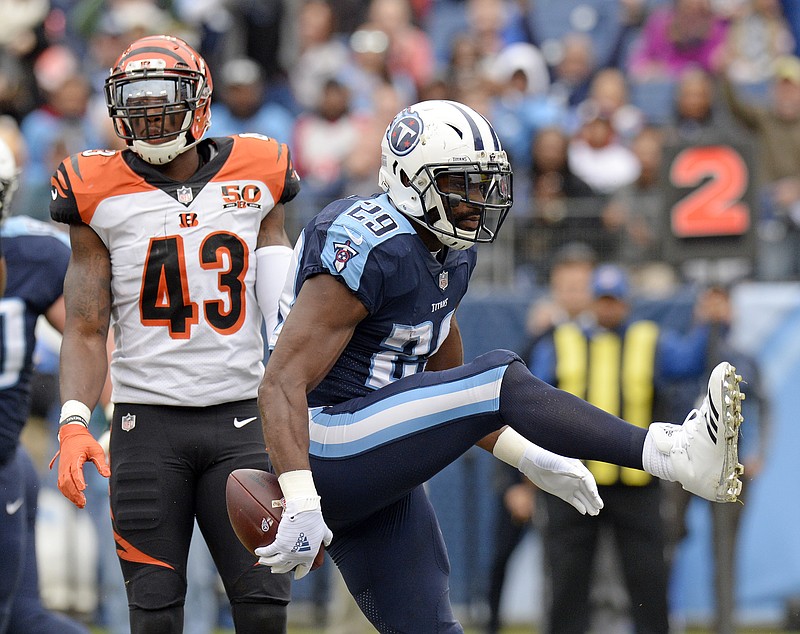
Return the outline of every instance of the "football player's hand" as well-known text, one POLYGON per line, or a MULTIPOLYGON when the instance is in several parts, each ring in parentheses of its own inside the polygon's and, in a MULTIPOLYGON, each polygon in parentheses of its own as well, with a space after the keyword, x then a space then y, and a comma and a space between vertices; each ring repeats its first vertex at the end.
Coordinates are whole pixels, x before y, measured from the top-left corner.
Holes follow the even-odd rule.
POLYGON ((59 450, 50 462, 51 470, 57 458, 59 459, 57 485, 62 494, 79 508, 84 508, 86 504, 86 499, 83 492, 86 487, 83 471, 83 465, 87 460, 93 462, 101 476, 110 477, 110 471, 103 448, 92 436, 86 427, 82 424, 68 424, 60 426, 59 435, 59 450))
POLYGON ((280 522, 275 540, 272 544, 255 550, 255 554, 259 557, 259 564, 271 567, 272 573, 283 573, 295 570, 295 579, 300 579, 308 573, 322 544, 328 546, 332 539, 333 533, 326 525, 322 515, 319 496, 312 498, 298 498, 286 500, 286 505, 280 522))
POLYGON ((572 505, 582 514, 597 515, 605 504, 599 495, 595 479, 591 473, 580 460, 565 457, 551 452, 531 443, 525 450, 518 469, 539 488, 562 499, 572 505))

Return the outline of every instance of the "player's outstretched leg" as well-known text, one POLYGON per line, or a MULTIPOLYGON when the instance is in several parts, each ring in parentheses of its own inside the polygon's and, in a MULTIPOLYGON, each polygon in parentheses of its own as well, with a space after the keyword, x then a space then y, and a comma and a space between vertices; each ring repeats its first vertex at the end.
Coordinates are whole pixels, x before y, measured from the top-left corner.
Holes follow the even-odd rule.
MULTIPOLYGON (((718 502, 732 502, 737 500, 742 487, 740 477, 744 470, 738 459, 738 431, 743 420, 741 404, 744 397, 739 388, 741 378, 730 363, 722 362, 714 368, 709 379, 707 393, 699 409, 690 412, 683 424, 655 423, 651 425, 646 444, 652 441, 656 450, 668 458, 670 479, 679 481, 685 489, 705 499, 718 502)), ((646 445, 645 454, 649 451, 646 445)))

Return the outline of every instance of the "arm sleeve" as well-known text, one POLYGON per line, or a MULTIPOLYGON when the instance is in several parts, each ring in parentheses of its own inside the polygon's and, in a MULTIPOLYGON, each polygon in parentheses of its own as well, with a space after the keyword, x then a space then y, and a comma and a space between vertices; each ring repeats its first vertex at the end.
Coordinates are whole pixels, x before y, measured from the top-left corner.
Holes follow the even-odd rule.
POLYGON ((257 262, 256 271, 256 295, 259 307, 263 316, 267 337, 271 335, 277 325, 279 297, 284 287, 293 252, 289 247, 280 245, 272 245, 256 249, 257 262))

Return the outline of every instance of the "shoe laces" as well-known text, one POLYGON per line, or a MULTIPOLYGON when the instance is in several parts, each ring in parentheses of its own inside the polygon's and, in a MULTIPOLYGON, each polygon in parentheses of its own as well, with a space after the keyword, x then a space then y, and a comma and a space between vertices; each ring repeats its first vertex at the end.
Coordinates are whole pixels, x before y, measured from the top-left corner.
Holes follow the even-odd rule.
POLYGON ((696 420, 703 415, 702 409, 702 405, 700 409, 692 409, 687 415, 680 429, 680 433, 675 434, 676 438, 675 439, 674 446, 684 450, 687 449, 694 435, 696 428, 696 420))

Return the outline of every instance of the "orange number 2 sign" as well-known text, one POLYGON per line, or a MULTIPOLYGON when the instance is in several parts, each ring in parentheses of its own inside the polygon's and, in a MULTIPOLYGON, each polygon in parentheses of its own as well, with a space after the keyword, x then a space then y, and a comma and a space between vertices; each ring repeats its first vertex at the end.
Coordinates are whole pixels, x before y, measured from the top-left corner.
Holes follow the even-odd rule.
POLYGON ((685 188, 701 185, 671 207, 671 224, 674 235, 681 238, 741 235, 749 229, 751 221, 751 209, 741 198, 748 188, 749 175, 747 166, 738 152, 731 147, 721 145, 689 147, 677 154, 670 168, 670 181, 674 187, 685 188))

